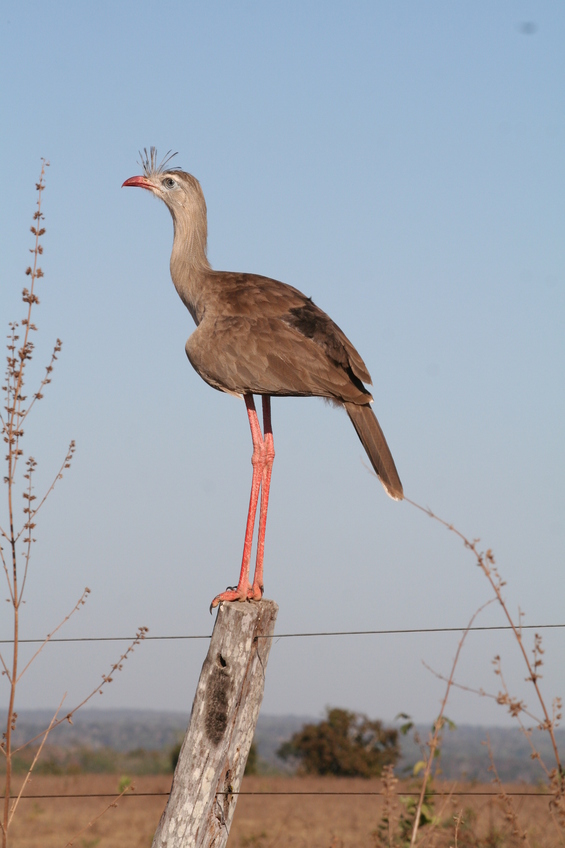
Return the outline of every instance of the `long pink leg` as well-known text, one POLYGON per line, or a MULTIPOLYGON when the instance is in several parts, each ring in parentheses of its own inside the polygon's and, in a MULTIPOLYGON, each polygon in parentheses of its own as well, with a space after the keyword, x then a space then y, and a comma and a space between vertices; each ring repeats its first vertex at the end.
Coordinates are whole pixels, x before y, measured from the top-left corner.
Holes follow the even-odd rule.
POLYGON ((254 597, 249 581, 249 568, 252 546, 254 526, 260 489, 263 477, 266 451, 252 394, 246 394, 244 398, 248 415, 253 443, 253 450, 252 459, 253 471, 251 491, 241 569, 238 585, 235 590, 229 589, 215 597, 212 602, 211 608, 215 607, 222 601, 246 600, 250 597, 254 597))
POLYGON ((270 396, 264 395, 262 399, 263 423, 264 436, 263 440, 264 448, 264 462, 261 487, 261 496, 256 565, 251 595, 253 599, 260 600, 263 594, 263 570, 264 544, 272 467, 275 455, 271 419, 270 396))

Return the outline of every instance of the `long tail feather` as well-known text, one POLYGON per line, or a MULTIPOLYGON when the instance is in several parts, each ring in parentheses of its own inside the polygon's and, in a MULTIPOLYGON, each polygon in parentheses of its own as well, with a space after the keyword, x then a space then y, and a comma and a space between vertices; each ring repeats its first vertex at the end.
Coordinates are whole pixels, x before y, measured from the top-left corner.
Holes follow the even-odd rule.
POLYGON ((377 419, 369 405, 363 406, 351 403, 344 403, 345 408, 362 443, 374 469, 387 493, 393 500, 403 500, 403 488, 395 464, 383 433, 377 419))

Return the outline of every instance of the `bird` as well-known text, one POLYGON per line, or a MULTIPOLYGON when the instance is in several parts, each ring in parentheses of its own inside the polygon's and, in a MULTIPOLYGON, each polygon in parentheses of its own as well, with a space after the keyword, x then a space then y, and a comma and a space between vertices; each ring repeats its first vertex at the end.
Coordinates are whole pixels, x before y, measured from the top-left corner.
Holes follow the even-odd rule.
POLYGON ((263 569, 265 534, 272 468, 275 455, 271 415, 271 396, 317 396, 344 407, 375 471, 387 494, 394 500, 403 500, 403 488, 387 442, 371 406, 373 399, 365 384, 372 384, 369 372, 359 353, 336 323, 307 296, 293 286, 256 274, 212 270, 207 257, 207 207, 200 183, 192 174, 170 164, 176 153, 168 152, 160 163, 155 147, 139 152, 143 174, 125 180, 122 187, 138 187, 148 190, 165 203, 172 217, 174 234, 170 265, 173 284, 197 326, 185 345, 186 354, 195 371, 213 388, 244 399, 252 437, 252 481, 239 582, 213 598, 210 610, 224 602, 261 600, 263 593, 263 569), (250 565, 254 527, 259 503, 259 520, 255 572, 250 583, 250 565), (254 396, 262 398, 263 431, 259 422, 254 396))

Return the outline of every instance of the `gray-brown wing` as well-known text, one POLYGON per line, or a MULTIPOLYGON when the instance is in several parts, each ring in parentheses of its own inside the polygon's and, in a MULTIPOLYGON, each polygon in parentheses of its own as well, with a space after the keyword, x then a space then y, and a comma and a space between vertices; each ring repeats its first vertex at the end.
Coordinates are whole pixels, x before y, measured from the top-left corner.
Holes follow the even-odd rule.
POLYGON ((335 360, 323 345, 303 333, 283 318, 232 316, 210 318, 206 316, 187 342, 186 351, 190 362, 203 379, 216 388, 235 394, 247 393, 292 396, 322 396, 345 402, 365 404, 371 402, 371 396, 353 371, 346 358, 344 363, 335 360))
POLYGON ((360 355, 344 333, 330 317, 301 292, 293 287, 275 280, 258 275, 221 272, 216 274, 208 279, 209 287, 207 293, 209 300, 206 313, 224 317, 277 318, 300 334, 314 342, 332 361, 346 369, 350 369, 358 380, 371 384, 371 378, 367 368, 360 355))

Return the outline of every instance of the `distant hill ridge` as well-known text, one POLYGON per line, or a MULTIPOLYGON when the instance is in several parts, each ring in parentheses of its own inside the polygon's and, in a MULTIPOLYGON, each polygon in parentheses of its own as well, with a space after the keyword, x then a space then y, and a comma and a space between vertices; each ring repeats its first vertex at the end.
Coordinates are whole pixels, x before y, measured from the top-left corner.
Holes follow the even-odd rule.
MULTIPOLYGON (((66 722, 50 733, 49 744, 64 747, 83 747, 93 749, 110 748, 117 751, 160 750, 170 748, 183 738, 189 719, 189 713, 130 709, 82 709, 75 714, 72 726, 66 722)), ((531 759, 531 750, 527 740, 517 728, 487 727, 463 725, 451 732, 445 730, 441 761, 442 774, 445 778, 490 781, 488 753, 484 742, 488 734, 499 774, 503 781, 523 781, 536 784, 544 776, 538 762, 531 759)), ((317 723, 320 717, 290 715, 284 716, 260 715, 256 735, 259 757, 271 767, 284 770, 286 765, 275 756, 279 746, 306 723, 317 723)), ((53 716, 53 710, 19 710, 15 738, 16 746, 45 730, 53 716)), ((401 741, 403 754, 397 770, 399 775, 413 765, 422 755, 411 737, 403 737, 401 741)), ((551 770, 553 766, 550 741, 547 734, 535 730, 531 739, 551 770)), ((565 730, 559 729, 556 734, 560 750, 565 760, 565 730)), ((417 729, 423 739, 427 738, 429 726, 418 725, 417 729)))

